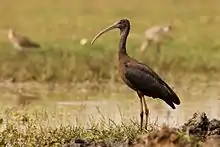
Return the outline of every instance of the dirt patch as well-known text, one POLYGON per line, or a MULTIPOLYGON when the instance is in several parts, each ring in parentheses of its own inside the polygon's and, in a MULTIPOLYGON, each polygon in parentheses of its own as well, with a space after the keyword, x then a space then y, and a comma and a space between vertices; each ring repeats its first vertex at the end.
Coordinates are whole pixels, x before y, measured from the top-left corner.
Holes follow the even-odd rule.
POLYGON ((92 140, 94 141, 88 141, 80 139, 76 139, 76 140, 63 146, 64 147, 130 147, 130 145, 128 144, 131 144, 126 142, 128 141, 98 141, 92 140))
POLYGON ((193 117, 186 122, 181 128, 182 133, 183 132, 187 132, 188 134, 189 135, 194 136, 200 139, 200 140, 204 140, 208 138, 207 137, 215 135, 220 135, 220 120, 215 119, 209 120, 206 114, 204 113, 194 113, 193 117))
POLYGON ((136 140, 132 147, 186 147, 192 145, 192 143, 182 136, 178 130, 179 129, 173 128, 169 128, 165 126, 164 127, 158 130, 153 131, 153 132, 148 135, 142 135, 136 138, 136 140))

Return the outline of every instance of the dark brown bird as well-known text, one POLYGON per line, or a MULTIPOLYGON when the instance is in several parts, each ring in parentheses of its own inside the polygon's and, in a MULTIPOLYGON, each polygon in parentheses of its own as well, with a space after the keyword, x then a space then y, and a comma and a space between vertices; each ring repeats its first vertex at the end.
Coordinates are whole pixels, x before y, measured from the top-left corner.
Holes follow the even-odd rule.
POLYGON ((95 36, 91 43, 92 45, 96 39, 106 32, 111 30, 117 28, 120 30, 121 40, 120 38, 118 57, 119 55, 119 72, 122 79, 130 88, 136 91, 139 98, 140 98, 141 110, 140 116, 141 122, 140 121, 141 128, 142 130, 143 122, 143 118, 144 108, 142 107, 145 107, 146 122, 145 129, 146 127, 147 129, 149 112, 146 101, 143 96, 148 96, 154 98, 159 98, 166 102, 169 106, 175 109, 175 104, 179 105, 180 101, 178 97, 175 93, 159 76, 159 75, 146 65, 140 62, 129 56, 128 55, 126 49, 126 45, 127 37, 129 33, 130 29, 130 24, 129 20, 125 19, 121 19, 112 25, 103 30, 95 36))
POLYGON ((10 42, 11 42, 15 49, 20 50, 18 51, 22 51, 25 48, 40 48, 40 45, 34 42, 30 39, 29 38, 16 33, 14 30, 10 29, 9 28, 8 34, 8 38, 10 42))

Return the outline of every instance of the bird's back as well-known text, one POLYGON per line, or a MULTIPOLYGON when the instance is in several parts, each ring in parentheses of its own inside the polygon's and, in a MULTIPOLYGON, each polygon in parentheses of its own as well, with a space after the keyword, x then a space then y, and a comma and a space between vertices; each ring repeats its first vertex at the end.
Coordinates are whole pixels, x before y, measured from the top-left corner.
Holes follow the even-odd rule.
POLYGON ((154 26, 150 28, 145 31, 145 35, 146 39, 158 42, 161 41, 163 41, 161 40, 165 37, 163 36, 170 31, 169 26, 154 26))
POLYGON ((150 28, 145 31, 145 36, 149 38, 152 38, 159 35, 161 33, 162 33, 163 30, 162 27, 158 26, 154 26, 150 28))

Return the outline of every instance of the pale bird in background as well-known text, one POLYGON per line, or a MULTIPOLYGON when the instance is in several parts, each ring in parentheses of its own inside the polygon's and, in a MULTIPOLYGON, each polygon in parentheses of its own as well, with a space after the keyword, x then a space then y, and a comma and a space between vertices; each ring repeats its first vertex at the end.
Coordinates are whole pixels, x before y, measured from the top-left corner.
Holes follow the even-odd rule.
POLYGON ((171 39, 172 37, 168 35, 171 31, 173 28, 173 27, 170 23, 169 25, 161 26, 154 26, 146 30, 144 34, 144 40, 141 45, 140 50, 142 52, 143 52, 148 48, 150 44, 154 44, 156 45, 157 53, 160 54, 160 49, 161 45, 163 42, 165 38, 169 38, 171 39))
POLYGON ((8 38, 9 40, 12 44, 14 48, 20 51, 24 50, 24 48, 40 48, 40 45, 34 42, 27 37, 21 35, 16 33, 13 29, 9 29, 8 34, 8 38))

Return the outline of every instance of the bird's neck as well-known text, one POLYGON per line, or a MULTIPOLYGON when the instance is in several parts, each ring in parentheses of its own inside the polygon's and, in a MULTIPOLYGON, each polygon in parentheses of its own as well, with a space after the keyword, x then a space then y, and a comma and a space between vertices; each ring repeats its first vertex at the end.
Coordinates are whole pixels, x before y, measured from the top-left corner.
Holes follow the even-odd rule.
POLYGON ((123 55, 127 55, 126 46, 127 39, 130 29, 130 27, 126 27, 125 29, 121 31, 121 38, 119 44, 119 56, 123 55))
POLYGON ((8 34, 8 38, 13 38, 14 34, 12 30, 10 30, 8 34))

